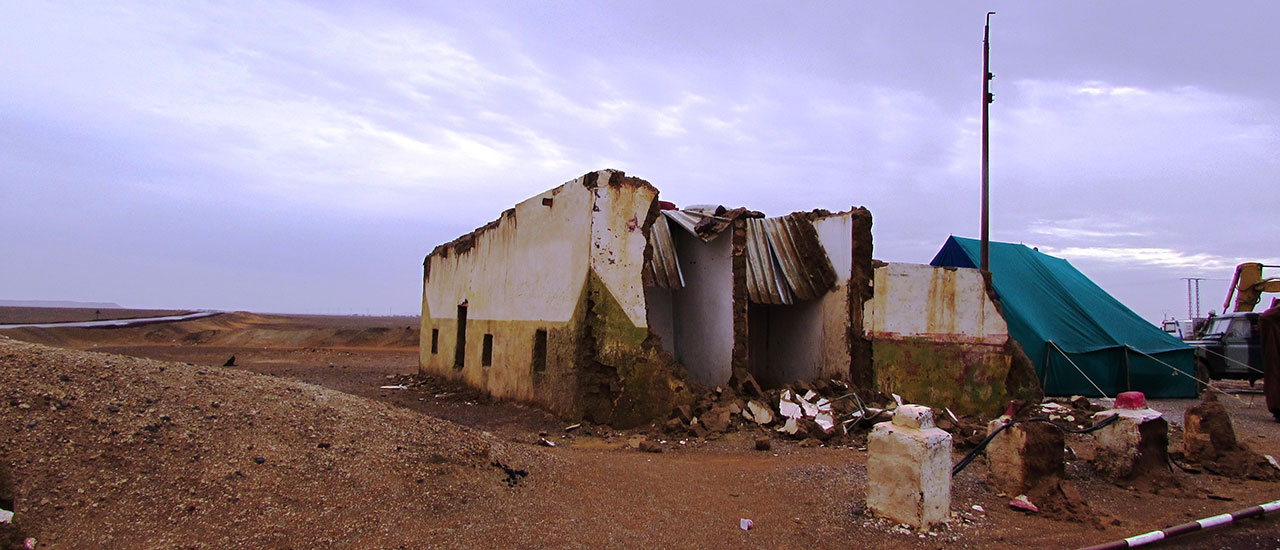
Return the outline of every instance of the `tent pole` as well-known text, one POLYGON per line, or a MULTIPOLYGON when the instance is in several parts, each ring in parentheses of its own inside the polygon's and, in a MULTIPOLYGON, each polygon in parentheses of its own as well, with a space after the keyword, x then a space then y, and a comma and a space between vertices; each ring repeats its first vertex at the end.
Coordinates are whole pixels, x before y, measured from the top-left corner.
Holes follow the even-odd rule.
POLYGON ((1126 391, 1132 391, 1132 387, 1130 375, 1129 346, 1126 344, 1123 349, 1124 357, 1123 363, 1126 383, 1126 391))

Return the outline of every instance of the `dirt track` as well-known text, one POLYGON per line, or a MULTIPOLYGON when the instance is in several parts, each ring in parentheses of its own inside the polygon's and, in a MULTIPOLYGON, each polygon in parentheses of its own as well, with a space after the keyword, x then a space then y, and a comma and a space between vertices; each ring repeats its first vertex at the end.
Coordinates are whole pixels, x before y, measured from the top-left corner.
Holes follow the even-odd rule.
MULTIPOLYGON (((1184 489, 1177 495, 1116 487, 1095 479, 1081 460, 1070 464, 1068 474, 1102 522, 1057 521, 1015 512, 985 486, 985 466, 980 460, 956 478, 953 499, 954 520, 934 536, 901 532, 863 513, 866 455, 857 448, 805 448, 778 438, 771 452, 752 451, 754 432, 731 434, 714 441, 667 441, 662 454, 640 453, 627 446, 628 435, 590 426, 565 433, 565 423, 528 406, 489 402, 474 392, 441 381, 409 390, 379 390, 389 377, 414 371, 416 358, 401 320, 239 317, 185 327, 21 334, 65 345, 160 357, 172 362, 48 348, 0 339, 0 441, 0 464, 12 467, 19 526, 53 548, 235 547, 525 547, 787 547, 1068 548, 1122 537, 1279 498, 1280 485, 1179 473, 1184 489), (512 487, 494 461, 529 472, 512 487), (560 445, 554 448, 534 446, 541 430, 560 445), (215 368, 235 353, 240 368, 215 368), (377 346, 322 346, 324 338, 339 344, 363 342, 377 346), (753 518, 755 530, 740 531, 738 519, 753 518)), ((1164 548, 1273 548, 1280 544, 1280 521, 1270 518, 1187 538, 1164 548)), ((1280 425, 1251 418, 1266 411, 1228 398, 1244 440, 1260 452, 1280 452, 1280 425)))

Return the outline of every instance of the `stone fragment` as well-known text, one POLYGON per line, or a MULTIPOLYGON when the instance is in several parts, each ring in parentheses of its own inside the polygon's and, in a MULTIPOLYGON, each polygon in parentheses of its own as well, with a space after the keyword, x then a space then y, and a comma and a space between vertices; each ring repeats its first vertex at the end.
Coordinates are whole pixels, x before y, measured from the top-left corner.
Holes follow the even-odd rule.
MULTIPOLYGON (((1043 480, 1061 478, 1064 473, 1064 452, 1065 444, 1063 432, 1049 424, 1037 422, 1025 422, 1006 428, 989 443, 985 451, 990 469, 988 483, 1001 492, 1016 494, 1027 492, 1043 480)), ((1009 420, 1006 416, 989 422, 987 434, 992 433, 1009 420)))
POLYGON ((722 407, 716 406, 699 418, 701 422, 709 432, 716 433, 723 433, 729 429, 731 422, 731 413, 727 407, 722 407))
POLYGON ((656 453, 662 453, 663 449, 661 445, 655 442, 646 439, 640 442, 638 449, 643 452, 656 453))
POLYGON ((867 487, 867 504, 874 514, 920 529, 926 529, 933 525, 945 522, 949 517, 951 470, 951 435, 934 427, 931 412, 928 407, 904 406, 899 409, 908 409, 907 414, 897 414, 893 422, 877 424, 868 438, 867 487))
MULTIPOLYGON (((1118 416, 1117 420, 1095 432, 1096 453, 1095 468, 1113 481, 1126 481, 1148 474, 1161 474, 1168 471, 1168 424, 1159 412, 1149 408, 1135 409, 1116 408, 1094 414, 1094 422, 1100 422, 1110 416, 1118 416)), ((1127 407, 1138 401, 1129 395, 1123 401, 1127 407)), ((1119 396, 1116 403, 1122 402, 1119 396)))

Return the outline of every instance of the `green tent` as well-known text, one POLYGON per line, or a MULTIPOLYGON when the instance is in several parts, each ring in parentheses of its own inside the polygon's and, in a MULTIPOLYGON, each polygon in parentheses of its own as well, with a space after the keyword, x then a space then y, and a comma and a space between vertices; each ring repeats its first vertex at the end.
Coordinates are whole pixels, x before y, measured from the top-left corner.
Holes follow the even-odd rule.
MULTIPOLYGON (((1196 396, 1194 349, 1146 321, 1108 294, 1065 260, 1044 254, 1020 244, 990 242, 989 259, 992 282, 1011 334, 1020 345, 1033 363, 1046 395, 1062 396, 1077 395, 1114 397, 1118 392, 1140 390, 1150 398, 1187 398, 1196 396)), ((974 268, 978 266, 981 241, 951 236, 931 262, 933 266, 974 268)))

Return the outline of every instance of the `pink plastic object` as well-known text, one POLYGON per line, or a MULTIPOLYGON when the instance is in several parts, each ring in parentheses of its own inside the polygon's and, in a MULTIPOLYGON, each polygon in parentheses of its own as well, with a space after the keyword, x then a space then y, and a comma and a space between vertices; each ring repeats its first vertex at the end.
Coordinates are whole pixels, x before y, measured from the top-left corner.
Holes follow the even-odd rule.
POLYGON ((754 524, 751 519, 744 518, 740 518, 740 526, 741 530, 749 530, 753 528, 754 524))
POLYGON ((1134 391, 1119 393, 1116 398, 1114 408, 1119 409, 1137 410, 1147 408, 1145 396, 1142 392, 1134 391))

